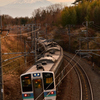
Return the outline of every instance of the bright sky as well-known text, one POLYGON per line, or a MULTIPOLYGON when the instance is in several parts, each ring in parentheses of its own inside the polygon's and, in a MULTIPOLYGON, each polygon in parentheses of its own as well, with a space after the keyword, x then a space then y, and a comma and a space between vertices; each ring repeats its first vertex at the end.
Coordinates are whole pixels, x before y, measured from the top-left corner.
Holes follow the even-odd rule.
POLYGON ((0 6, 3 6, 8 4, 14 1, 15 0, 0 0, 0 6))
MULTIPOLYGON (((8 8, 9 9, 2 7, 0 8, 0 14, 7 14, 13 17, 21 17, 22 15, 24 18, 25 16, 31 17, 32 16, 32 13, 34 11, 34 9, 30 9, 30 8, 29 9, 27 7, 23 13, 23 8, 19 11, 18 9, 15 8, 16 9, 8 8)), ((70 6, 72 2, 73 3, 75 0, 47 0, 50 1, 52 4, 55 4, 55 3, 62 3, 64 5, 70 6)), ((24 0, 0 0, 0 6, 3 6, 9 4, 15 1, 24 1, 24 0)), ((34 1, 39 1, 39 0, 34 0, 34 1)), ((28 0, 28 1, 31 1, 31 0, 28 0)), ((33 1, 33 0, 32 0, 33 1)), ((41 1, 41 0, 40 0, 41 1)), ((40 5, 41 6, 41 5, 40 5)))
POLYGON ((76 0, 47 0, 50 1, 53 3, 58 3, 63 2, 61 3, 66 2, 71 2, 71 3, 75 1, 76 0))
MULTIPOLYGON (((62 3, 66 2, 67 3, 71 3, 75 1, 76 0, 47 0, 53 3, 62 3)), ((13 1, 17 1, 15 0, 0 0, 0 6, 3 6, 13 2, 13 1)))

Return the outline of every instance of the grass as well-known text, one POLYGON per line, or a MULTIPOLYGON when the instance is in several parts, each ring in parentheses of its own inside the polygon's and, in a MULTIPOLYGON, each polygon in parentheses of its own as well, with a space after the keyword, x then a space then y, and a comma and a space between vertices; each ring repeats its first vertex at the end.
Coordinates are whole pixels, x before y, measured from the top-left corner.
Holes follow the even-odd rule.
MULTIPOLYGON (((4 96, 5 100, 21 100, 22 98, 21 94, 20 81, 20 74, 21 74, 27 69, 31 66, 32 63, 30 61, 30 65, 28 62, 25 66, 24 59, 24 57, 19 57, 21 58, 18 58, 4 62, 2 63, 3 69, 3 74, 4 90, 4 96)), ((12 37, 8 37, 4 38, 1 40, 2 44, 1 46, 2 50, 2 54, 6 52, 8 53, 17 52, 24 52, 24 38, 26 38, 26 36, 21 39, 23 40, 20 40, 20 37, 16 37, 10 36, 12 37)), ((4 59, 9 59, 20 55, 21 54, 11 54, 7 55, 2 55, 2 61, 6 60, 4 59)), ((4 34, 0 37, 2 37, 6 35, 6 33, 3 33, 4 34)), ((28 51, 28 47, 26 45, 26 51, 28 51)), ((28 56, 27 58, 27 61, 31 60, 31 58, 30 60, 28 56)), ((16 35, 14 34, 8 33, 10 34, 8 35, 16 35)))

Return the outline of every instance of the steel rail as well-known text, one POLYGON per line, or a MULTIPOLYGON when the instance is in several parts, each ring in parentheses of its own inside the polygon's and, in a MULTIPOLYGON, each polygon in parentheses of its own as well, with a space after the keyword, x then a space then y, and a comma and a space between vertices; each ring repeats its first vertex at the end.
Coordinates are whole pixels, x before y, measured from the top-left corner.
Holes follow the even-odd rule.
MULTIPOLYGON (((77 64, 81 69, 84 73, 87 79, 89 85, 91 96, 91 100, 93 100, 93 92, 90 80, 86 72, 85 71, 79 63, 77 63, 77 64)), ((71 57, 65 54, 64 55, 70 58, 71 60, 71 57)), ((72 60, 76 63, 77 61, 74 59, 72 60)))
MULTIPOLYGON (((76 68, 76 67, 72 68, 74 69, 78 77, 79 83, 80 87, 79 85, 81 93, 80 94, 80 100, 82 100, 82 84, 80 76, 76 68)), ((68 61, 69 63, 69 60, 68 59, 64 57, 64 59, 68 61)), ((70 61, 70 63, 72 66, 73 67, 73 65, 70 61)))
POLYGON ((91 97, 92 99, 90 100, 93 100, 93 92, 91 83, 89 78, 86 72, 79 63, 78 64, 84 72, 86 76, 89 83, 90 88, 91 92, 91 97))
MULTIPOLYGON (((55 87, 56 88, 60 83, 70 72, 76 65, 77 61, 72 68, 64 75, 62 79, 60 79, 60 82, 59 80, 55 87)), ((65 68, 68 68, 66 67, 70 64, 68 63, 64 68, 57 76, 55 79, 56 80, 59 76, 62 72, 63 74, 63 70, 64 72, 65 68)), ((38 99, 43 93, 42 91, 42 93, 34 100, 38 100, 38 99)), ((76 53, 72 59, 71 59, 70 63, 72 60, 73 59, 74 59, 76 55, 76 53)), ((50 92, 46 95, 48 96, 50 92)), ((53 82, 52 80, 51 85, 53 82)), ((42 99, 45 100, 45 99, 46 98, 42 99)), ((80 59, 79 58, 79 60, 80 60, 80 59)))

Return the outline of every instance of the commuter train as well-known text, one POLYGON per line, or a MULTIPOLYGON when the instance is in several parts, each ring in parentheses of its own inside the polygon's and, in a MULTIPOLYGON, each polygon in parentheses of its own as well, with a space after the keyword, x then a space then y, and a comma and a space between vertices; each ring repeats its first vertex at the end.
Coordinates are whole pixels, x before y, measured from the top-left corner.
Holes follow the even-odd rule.
POLYGON ((38 39, 38 42, 42 44, 45 50, 45 53, 37 60, 35 64, 24 73, 20 76, 21 89, 22 95, 23 100, 56 100, 57 90, 56 84, 57 84, 62 76, 62 74, 57 77, 57 76, 63 68, 61 67, 63 60, 63 50, 57 43, 53 42, 49 42, 44 39, 38 39))

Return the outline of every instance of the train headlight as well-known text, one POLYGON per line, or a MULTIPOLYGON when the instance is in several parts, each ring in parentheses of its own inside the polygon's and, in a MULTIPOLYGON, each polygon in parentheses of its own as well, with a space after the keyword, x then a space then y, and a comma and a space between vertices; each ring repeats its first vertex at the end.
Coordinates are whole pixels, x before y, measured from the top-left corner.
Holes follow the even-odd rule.
POLYGON ((40 77, 42 75, 39 73, 35 73, 34 72, 33 77, 40 77))
POLYGON ((50 94, 54 94, 53 90, 52 92, 51 90, 50 94))
POLYGON ((27 94, 24 94, 24 97, 27 97, 27 94))
POLYGON ((30 97, 32 95, 28 94, 24 94, 24 97, 30 97))
POLYGON ((37 73, 37 76, 40 76, 40 73, 37 73))
POLYGON ((35 77, 38 75, 34 74, 34 78, 35 77))

